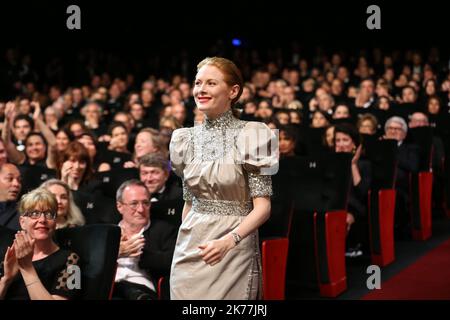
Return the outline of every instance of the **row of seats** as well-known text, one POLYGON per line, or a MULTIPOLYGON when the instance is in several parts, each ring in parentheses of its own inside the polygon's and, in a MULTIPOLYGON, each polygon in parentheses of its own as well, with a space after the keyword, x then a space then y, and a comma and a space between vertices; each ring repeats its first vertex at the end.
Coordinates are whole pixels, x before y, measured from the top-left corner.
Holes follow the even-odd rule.
MULTIPOLYGON (((275 193, 272 202, 272 214, 270 220, 259 229, 262 240, 264 292, 265 299, 284 299, 286 295, 291 296, 300 288, 318 288, 322 296, 335 297, 347 289, 345 261, 346 217, 351 178, 351 154, 331 154, 308 157, 294 157, 281 160, 279 172, 273 179, 275 193)), ((396 203, 397 142, 392 140, 379 140, 372 137, 364 137, 363 143, 365 151, 365 155, 372 165, 372 175, 371 188, 367 198, 369 238, 372 263, 381 266, 386 266, 395 260, 394 241, 394 222, 396 203)), ((413 238, 417 240, 427 240, 431 235, 431 201, 433 174, 431 165, 432 143, 432 136, 429 128, 412 129, 412 141, 420 146, 420 172, 410 175, 411 225, 413 238)))

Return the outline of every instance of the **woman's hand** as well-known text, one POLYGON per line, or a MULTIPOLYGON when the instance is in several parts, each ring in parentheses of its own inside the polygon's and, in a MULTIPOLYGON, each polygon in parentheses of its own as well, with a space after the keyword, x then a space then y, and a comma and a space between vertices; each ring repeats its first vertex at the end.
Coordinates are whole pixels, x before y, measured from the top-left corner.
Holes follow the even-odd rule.
POLYGON ((13 244, 18 265, 20 269, 28 270, 32 266, 32 260, 34 249, 35 239, 33 239, 24 231, 19 231, 15 236, 14 244, 13 244))
POLYGON ((39 118, 40 120, 41 112, 41 107, 39 102, 35 101, 34 101, 30 103, 30 106, 34 107, 33 118, 36 122, 39 118))
POLYGON ((136 166, 135 162, 131 161, 126 161, 123 166, 125 168, 136 168, 136 166))
POLYGON ((110 139, 108 148, 111 150, 117 150, 115 149, 119 148, 119 138, 115 137, 111 137, 111 139, 110 139))
POLYGON ((7 118, 10 122, 11 126, 12 124, 14 119, 17 114, 16 109, 16 105, 14 102, 10 101, 6 103, 5 108, 5 118, 7 118))
POLYGON ((19 268, 15 253, 14 244, 12 247, 8 247, 6 252, 5 255, 3 264, 4 266, 4 274, 2 278, 0 278, 6 282, 9 282, 13 280, 16 276, 18 274, 19 268))
POLYGON ((61 168, 61 180, 66 183, 70 182, 69 181, 69 175, 73 167, 73 165, 72 161, 68 160, 64 162, 61 168))
POLYGON ((225 256, 232 248, 236 246, 233 238, 231 234, 228 234, 223 237, 219 239, 210 241, 206 244, 197 247, 203 251, 199 254, 205 262, 211 266, 213 266, 221 261, 225 256))
POLYGON ((361 155, 362 145, 359 145, 352 159, 351 164, 353 165, 357 165, 358 161, 359 160, 361 155))
POLYGON ((355 218, 354 218, 353 214, 349 213, 348 212, 346 218, 347 228, 347 232, 349 232, 352 224, 355 222, 355 218))

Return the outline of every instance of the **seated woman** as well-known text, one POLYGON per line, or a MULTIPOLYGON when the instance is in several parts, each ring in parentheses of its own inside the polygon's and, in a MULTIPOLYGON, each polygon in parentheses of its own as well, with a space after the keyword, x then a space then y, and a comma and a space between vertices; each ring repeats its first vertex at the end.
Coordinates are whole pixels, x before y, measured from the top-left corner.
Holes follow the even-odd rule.
POLYGON ((368 193, 371 183, 371 167, 369 162, 360 158, 362 147, 360 144, 360 138, 357 130, 352 124, 343 123, 335 126, 334 138, 335 152, 345 152, 353 154, 351 165, 352 179, 352 186, 349 197, 347 219, 347 228, 348 232, 347 243, 348 248, 346 256, 353 257, 362 255, 362 249, 368 244, 367 221, 367 201, 368 193))
POLYGON ((157 129, 149 128, 145 128, 140 131, 136 137, 135 144, 135 151, 132 158, 132 161, 129 161, 124 164, 124 168, 136 168, 139 161, 144 155, 151 153, 163 153, 167 158, 168 151, 160 134, 157 129))
POLYGON ((360 134, 373 135, 377 134, 378 125, 378 121, 376 117, 372 114, 368 113, 365 113, 360 116, 357 122, 357 127, 360 134))
POLYGON ((49 147, 48 152, 48 166, 51 168, 56 168, 56 159, 64 152, 68 145, 73 139, 72 133, 71 133, 67 127, 62 127, 64 128, 59 128, 55 135, 55 143, 54 145, 49 147))
POLYGON ((38 188, 24 195, 19 203, 20 223, 22 230, 16 234, 15 239, 2 258, 3 264, 3 270, 0 280, 0 299, 60 300, 73 299, 80 293, 80 283, 68 283, 68 274, 72 274, 74 270, 79 270, 79 257, 76 253, 59 248, 52 238, 55 231, 58 205, 55 196, 43 188, 38 188))
POLYGON ((81 143, 86 148, 91 159, 92 167, 94 172, 103 172, 111 170, 111 166, 109 163, 99 160, 102 158, 98 151, 96 139, 92 133, 88 131, 81 134, 76 140, 81 143))
POLYGON ((295 156, 295 150, 297 138, 297 135, 295 129, 290 126, 281 126, 279 130, 279 150, 280 158, 283 158, 295 156))
POLYGON ((58 161, 57 168, 57 177, 67 184, 71 190, 78 190, 81 188, 86 188, 92 174, 91 169, 92 166, 89 154, 85 147, 79 141, 73 141, 68 146, 58 161))
POLYGON ((48 148, 47 141, 41 133, 37 132, 31 132, 27 137, 25 141, 25 153, 20 165, 25 166, 40 166, 44 167, 51 168, 50 158, 48 155, 48 148))
POLYGON ((121 153, 130 153, 127 147, 129 139, 129 134, 127 129, 124 124, 117 122, 112 124, 109 128, 108 133, 111 137, 108 148, 110 150, 121 153))
POLYGON ((83 226, 85 223, 85 219, 82 213, 78 207, 74 202, 72 193, 68 185, 60 180, 54 179, 49 179, 40 186, 49 191, 56 197, 58 206, 56 222, 56 229, 70 227, 83 226))

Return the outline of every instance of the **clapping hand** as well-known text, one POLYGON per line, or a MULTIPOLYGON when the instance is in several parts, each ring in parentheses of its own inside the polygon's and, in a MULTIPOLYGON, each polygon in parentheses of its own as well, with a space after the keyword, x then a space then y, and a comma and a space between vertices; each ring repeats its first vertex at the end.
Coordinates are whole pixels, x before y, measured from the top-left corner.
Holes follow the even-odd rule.
POLYGON ((137 235, 130 237, 126 236, 128 235, 123 234, 121 237, 119 251, 119 257, 137 257, 141 255, 142 254, 142 250, 145 244, 145 238, 141 235, 137 235))
POLYGON ((15 252, 14 245, 12 246, 7 248, 7 250, 5 254, 3 263, 4 273, 3 277, 0 279, 3 279, 8 282, 13 280, 16 276, 18 274, 19 268, 15 252))
POLYGON ((15 255, 20 269, 26 269, 32 266, 32 260, 34 249, 35 239, 31 238, 29 234, 24 231, 19 231, 15 236, 14 245, 15 255))

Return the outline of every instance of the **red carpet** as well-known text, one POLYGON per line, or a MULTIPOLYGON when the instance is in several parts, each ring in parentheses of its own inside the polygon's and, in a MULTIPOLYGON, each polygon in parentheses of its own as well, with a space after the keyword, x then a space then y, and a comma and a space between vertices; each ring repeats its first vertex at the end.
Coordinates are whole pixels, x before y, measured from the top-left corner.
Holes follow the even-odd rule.
POLYGON ((450 239, 435 248, 398 274, 394 276, 385 282, 382 282, 380 290, 374 290, 367 295, 363 296, 362 300, 372 300, 419 299, 450 300, 450 239))

